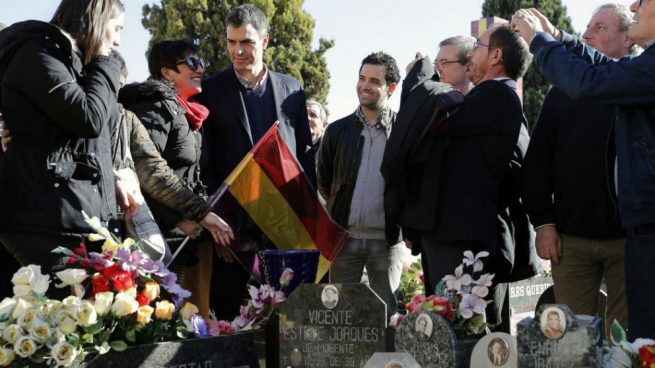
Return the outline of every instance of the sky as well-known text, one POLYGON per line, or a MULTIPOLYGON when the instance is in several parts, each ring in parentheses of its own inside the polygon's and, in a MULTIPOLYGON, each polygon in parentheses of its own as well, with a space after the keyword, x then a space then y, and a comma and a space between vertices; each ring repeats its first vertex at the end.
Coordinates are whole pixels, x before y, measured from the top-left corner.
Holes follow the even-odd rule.
MULTIPOLYGON (((318 48, 318 38, 334 39, 336 45, 326 53, 331 86, 327 101, 327 107, 330 113, 329 121, 333 121, 354 111, 358 103, 355 90, 359 67, 362 59, 371 52, 383 51, 396 58, 402 77, 406 66, 413 58, 417 50, 434 59, 439 41, 454 35, 470 35, 470 22, 481 17, 481 0, 306 0, 303 7, 315 19, 314 44, 318 48)), ((119 50, 126 60, 130 72, 129 81, 143 81, 148 75, 145 53, 150 34, 141 26, 141 10, 144 4, 160 3, 152 0, 123 0, 126 6, 125 28, 122 35, 122 44, 119 50)), ((30 19, 49 20, 58 5, 59 0, 0 0, 0 22, 8 25, 18 21, 30 19)), ((594 9, 610 0, 562 0, 572 21, 574 29, 582 33, 594 9)), ((398 109, 400 89, 390 99, 390 105, 394 110, 398 109)), ((622 4, 629 6, 630 2, 618 0, 622 4)))

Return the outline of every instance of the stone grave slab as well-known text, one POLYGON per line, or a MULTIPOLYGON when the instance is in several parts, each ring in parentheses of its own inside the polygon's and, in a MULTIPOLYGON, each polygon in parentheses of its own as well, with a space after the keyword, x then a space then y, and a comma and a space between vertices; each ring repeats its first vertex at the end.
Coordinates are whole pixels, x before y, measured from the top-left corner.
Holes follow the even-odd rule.
POLYGON ((407 353, 402 353, 394 352, 396 353, 384 352, 377 352, 369 359, 364 368, 422 368, 411 355, 407 353))
POLYGON ((471 358, 470 368, 493 368, 497 367, 510 368, 518 368, 518 358, 516 346, 516 338, 506 333, 495 332, 487 335, 480 339, 474 348, 471 358))
POLYGON ((412 355, 423 368, 456 368, 456 358, 457 343, 455 334, 448 321, 441 316, 437 314, 429 312, 411 312, 401 322, 396 330, 395 339, 396 352, 406 352, 412 355))
POLYGON ((375 352, 385 352, 387 319, 386 314, 386 304, 365 284, 301 284, 279 307, 279 368, 306 368, 351 367, 362 368, 375 352))
POLYGON ((517 341, 519 367, 552 368, 557 367, 594 368, 602 365, 602 351, 600 346, 601 338, 601 319, 592 316, 576 315, 566 305, 554 304, 547 304, 540 307, 534 318, 526 318, 520 322, 517 327, 518 336, 517 341))

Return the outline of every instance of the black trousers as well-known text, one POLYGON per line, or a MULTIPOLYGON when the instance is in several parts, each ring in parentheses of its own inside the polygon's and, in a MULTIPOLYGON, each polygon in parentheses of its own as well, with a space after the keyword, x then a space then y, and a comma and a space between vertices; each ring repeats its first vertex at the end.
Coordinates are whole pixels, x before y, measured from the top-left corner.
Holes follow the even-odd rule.
POLYGON ((236 254, 240 261, 235 261, 231 263, 226 262, 214 252, 214 256, 212 270, 210 294, 210 308, 215 312, 216 316, 219 320, 231 320, 240 313, 240 308, 244 301, 248 297, 247 284, 250 278, 250 273, 243 267, 248 267, 252 266, 255 256, 255 252, 240 252, 236 254))

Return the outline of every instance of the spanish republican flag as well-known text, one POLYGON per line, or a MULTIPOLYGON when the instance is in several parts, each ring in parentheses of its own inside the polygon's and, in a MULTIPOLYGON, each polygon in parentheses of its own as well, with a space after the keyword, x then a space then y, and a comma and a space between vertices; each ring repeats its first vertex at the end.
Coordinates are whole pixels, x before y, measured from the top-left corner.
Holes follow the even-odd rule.
POLYGON ((277 121, 245 157, 224 182, 231 195, 237 200, 261 230, 278 249, 287 249, 320 250, 321 254, 319 262, 316 281, 320 280, 328 271, 330 263, 342 248, 348 238, 348 233, 342 228, 331 220, 322 204, 320 203, 316 192, 301 169, 296 159, 278 133, 277 121))

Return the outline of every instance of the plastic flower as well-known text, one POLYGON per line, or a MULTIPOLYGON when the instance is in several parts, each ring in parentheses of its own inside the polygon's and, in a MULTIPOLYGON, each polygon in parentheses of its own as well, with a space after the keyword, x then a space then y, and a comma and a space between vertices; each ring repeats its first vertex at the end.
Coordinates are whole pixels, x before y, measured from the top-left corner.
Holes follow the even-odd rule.
POLYGON ((489 293, 489 289, 485 286, 481 286, 477 285, 472 288, 471 293, 473 295, 475 295, 481 298, 482 298, 486 297, 489 293))
POLYGON ((246 306, 241 306, 240 310, 240 314, 233 320, 232 325, 235 329, 239 329, 243 327, 248 325, 251 321, 251 317, 249 308, 246 306))
POLYGON ((78 324, 83 327, 88 327, 93 325, 97 323, 97 312, 94 306, 91 302, 87 301, 82 301, 77 310, 77 316, 76 314, 78 324))
POLYGON ((290 268, 286 267, 288 268, 285 268, 280 278, 280 287, 283 287, 289 285, 289 284, 292 279, 294 275, 294 271, 290 268))
POLYGON ((214 320, 206 320, 209 330, 209 334, 212 336, 218 336, 221 334, 227 334, 234 333, 235 329, 230 322, 223 320, 218 321, 214 320))
POLYGON ((27 336, 23 336, 16 340, 14 344, 14 350, 16 354, 24 358, 26 358, 34 354, 37 350, 37 345, 35 341, 31 337, 27 336))
POLYGON ((39 344, 44 345, 47 341, 51 334, 51 330, 47 323, 39 322, 34 325, 30 331, 29 335, 39 344))
POLYGON ((19 319, 18 317, 17 323, 26 330, 30 330, 32 326, 34 323, 39 321, 40 314, 38 310, 34 308, 29 308, 19 319))
POLYGON ((43 294, 47 291, 49 284, 49 276, 41 274, 41 267, 36 265, 27 265, 29 266, 22 267, 14 274, 11 281, 14 285, 13 289, 15 296, 26 296, 32 293, 39 294, 43 294))
POLYGON ((474 256, 472 251, 464 251, 464 256, 463 263, 467 266, 473 266, 473 272, 480 272, 483 268, 483 263, 480 259, 489 256, 489 252, 484 251, 480 252, 474 256))
POLYGON ((61 310, 55 318, 55 323, 57 327, 63 334, 67 335, 72 333, 76 331, 77 326, 76 322, 73 316, 69 312, 65 310, 61 310))
POLYGON ((113 301, 115 295, 111 292, 102 292, 95 294, 95 307, 96 311, 99 316, 104 316, 111 308, 113 301))
POLYGON ((655 345, 645 345, 640 348, 639 349, 639 356, 642 367, 654 367, 655 365, 655 345))
POLYGON ((144 296, 146 296, 149 302, 150 302, 158 298, 160 293, 160 287, 158 283, 153 281, 152 281, 145 283, 143 292, 142 292, 144 296))
POLYGON ((481 298, 475 295, 471 294, 467 294, 463 295, 462 299, 459 305, 460 311, 461 316, 466 319, 473 317, 473 314, 484 314, 487 303, 481 298))
POLYGON ((56 276, 61 280, 63 284, 56 285, 58 287, 62 287, 66 285, 71 286, 75 286, 73 285, 79 284, 83 281, 88 277, 86 270, 82 269, 66 269, 56 273, 56 276))
POLYGON ((5 341, 11 344, 14 344, 18 339, 24 335, 24 331, 23 331, 22 327, 17 324, 12 324, 8 326, 7 326, 2 333, 2 336, 5 341))
POLYGON ((152 306, 141 306, 137 311, 137 322, 143 325, 145 325, 151 322, 151 317, 154 311, 154 308, 150 307, 152 306))
POLYGON ((203 317, 197 314, 193 315, 191 319, 191 323, 193 327, 194 335, 196 337, 206 337, 210 336, 208 329, 207 323, 203 317))
POLYGON ((21 298, 17 302, 12 312, 12 318, 17 319, 23 317, 25 313, 29 310, 33 308, 33 307, 32 303, 31 303, 26 300, 21 298))
POLYGON ((175 309, 175 305, 171 303, 168 301, 164 300, 156 303, 155 314, 155 316, 159 319, 165 320, 169 320, 173 317, 172 316, 175 309))
POLYGON ((6 319, 8 319, 17 303, 16 299, 10 298, 4 298, 0 304, 0 321, 2 321, 6 319))
POLYGON ((487 273, 480 276, 478 280, 472 282, 474 283, 474 284, 482 286, 491 287, 492 285, 492 281, 495 275, 487 273))
POLYGON ((115 297, 111 310, 112 314, 118 317, 121 317, 135 313, 138 310, 139 306, 138 302, 131 296, 125 293, 118 293, 115 297))
POLYGON ((15 358, 15 354, 13 350, 5 347, 0 347, 0 366, 7 366, 11 364, 14 360, 15 358))
POLYGON ((51 349, 52 358, 54 359, 58 366, 70 366, 73 362, 77 356, 77 352, 74 346, 64 341, 61 341, 53 346, 51 349))
POLYGON ((472 280, 470 275, 463 272, 463 266, 461 265, 455 269, 455 275, 447 275, 442 279, 446 282, 446 286, 448 290, 453 290, 461 293, 462 286, 470 285, 472 280))
POLYGON ((180 311, 180 314, 184 320, 191 320, 192 316, 199 313, 199 310, 197 306, 192 303, 188 302, 186 302, 180 311))

